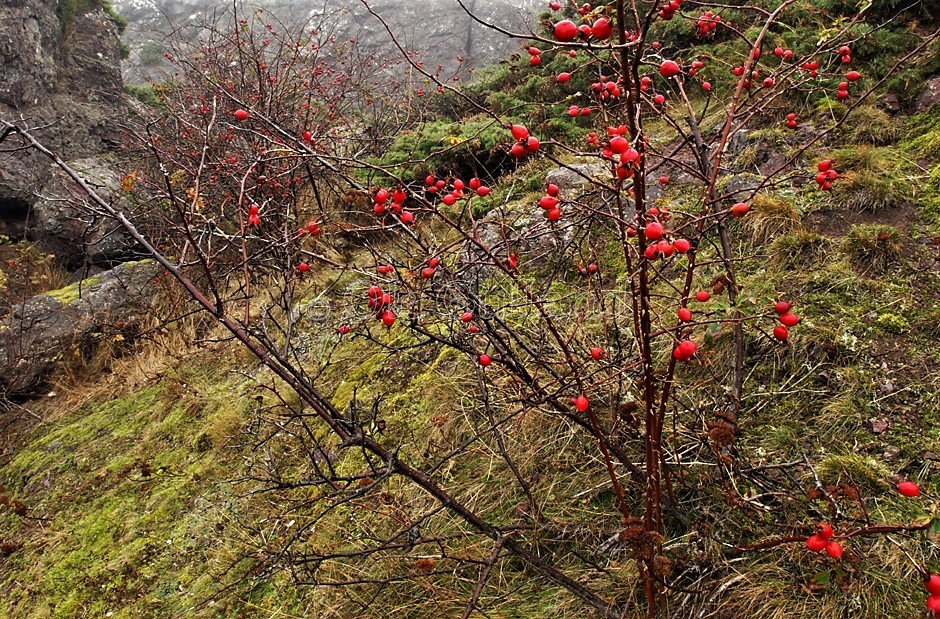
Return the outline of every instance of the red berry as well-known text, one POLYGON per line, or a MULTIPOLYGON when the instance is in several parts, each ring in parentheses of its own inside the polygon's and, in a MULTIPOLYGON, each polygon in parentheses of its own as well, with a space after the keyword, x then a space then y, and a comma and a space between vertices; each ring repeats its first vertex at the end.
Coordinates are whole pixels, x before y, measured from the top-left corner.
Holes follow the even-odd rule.
POLYGON ((556 23, 553 30, 555 38, 559 41, 564 42, 568 42, 574 40, 578 34, 578 27, 571 20, 564 20, 556 23))
POLYGON ((692 312, 687 308, 683 307, 678 310, 678 319, 684 322, 688 322, 692 320, 692 312))
POLYGON ((782 324, 787 327, 792 327, 796 326, 799 322, 799 317, 792 313, 786 313, 779 316, 779 319, 782 324))
POLYGON ((935 616, 940 615, 940 595, 932 595, 926 599, 926 604, 927 610, 935 616))
POLYGON ((396 317, 394 313, 390 310, 385 310, 382 314, 381 320, 385 326, 390 327, 395 323, 396 317))
POLYGON ((490 188, 486 186, 481 186, 476 190, 478 196, 483 197, 487 196, 490 192, 490 188))
POLYGON ((234 116, 237 120, 242 121, 246 120, 249 116, 248 112, 242 109, 235 110, 234 116))
POLYGON ((737 203, 732 206, 731 211, 732 216, 739 218, 744 217, 748 213, 750 209, 749 205, 742 203, 737 203))
POLYGON ((559 74, 558 73, 557 80, 559 83, 563 83, 567 82, 570 78, 571 74, 567 72, 563 72, 559 74))
POLYGON ((855 81, 859 80, 861 76, 859 72, 854 70, 849 72, 846 75, 846 79, 849 81, 855 81))
POLYGON ((706 291, 702 290, 696 293, 695 297, 697 301, 702 302, 706 302, 711 299, 711 294, 706 291))
POLYGON ((555 208, 559 204, 559 200, 555 197, 551 195, 544 195, 540 200, 538 204, 542 209, 549 210, 555 208))
POLYGON ((792 304, 788 302, 784 301, 778 301, 774 307, 775 312, 780 315, 785 314, 789 312, 792 306, 792 304))
POLYGON ((689 251, 691 247, 691 245, 689 241, 683 238, 681 238, 673 242, 673 247, 677 253, 683 254, 689 251))
POLYGON ((784 341, 788 339, 789 333, 786 327, 782 325, 777 325, 773 330, 773 336, 780 341, 784 341))
POLYGON ((513 144, 510 150, 511 155, 516 158, 522 158, 525 154, 525 148, 522 144, 517 142, 513 144))
POLYGON ((667 60, 662 63, 660 69, 660 74, 664 77, 668 78, 676 75, 680 72, 680 68, 678 64, 671 60, 667 60))
POLYGON ((602 17, 595 21, 592 27, 591 32, 594 37, 599 40, 605 40, 610 37, 613 31, 613 27, 608 19, 602 17))
POLYGON ((814 552, 819 552, 826 548, 827 543, 825 539, 818 535, 814 535, 809 537, 806 541, 806 547, 814 552))
POLYGON ((825 549, 827 554, 831 557, 835 559, 839 559, 842 557, 843 551, 841 544, 838 542, 833 541, 829 541, 826 545, 825 549))
POLYGON ((478 359, 481 366, 485 367, 490 365, 492 361, 489 355, 483 354, 481 354, 478 359))
POLYGON ((926 590, 932 595, 940 595, 940 575, 936 574, 930 574, 924 583, 926 590))
POLYGON ((589 405, 589 400, 583 395, 579 395, 575 401, 576 409, 580 412, 584 412, 588 409, 589 405))
POLYGON ((819 172, 826 172, 832 169, 832 160, 822 160, 817 164, 817 168, 819 172))
POLYGON ((421 278, 429 279, 433 277, 435 273, 435 269, 431 267, 424 267, 421 272, 421 278))
POLYGON ((591 348, 591 355, 594 360, 602 360, 605 356, 605 352, 602 348, 598 347, 591 348))
POLYGON ((301 273, 309 272, 310 268, 309 264, 305 262, 300 262, 297 268, 301 273))
POLYGON ((833 527, 827 523, 822 523, 817 526, 818 536, 827 541, 834 535, 833 527))
POLYGON ((661 239, 664 233, 664 229, 662 225, 658 222, 653 221, 647 224, 645 230, 645 234, 648 239, 653 240, 657 240, 661 239))
POLYGON ((512 137, 518 141, 524 140, 529 137, 529 131, 525 126, 521 125, 512 125, 511 128, 512 137))
POLYGON ((469 322, 473 320, 473 313, 468 311, 464 312, 461 316, 461 321, 465 322, 469 322))
POLYGON ((905 497, 915 497, 920 494, 920 490, 918 486, 914 483, 909 481, 898 483, 897 487, 898 491, 905 497))

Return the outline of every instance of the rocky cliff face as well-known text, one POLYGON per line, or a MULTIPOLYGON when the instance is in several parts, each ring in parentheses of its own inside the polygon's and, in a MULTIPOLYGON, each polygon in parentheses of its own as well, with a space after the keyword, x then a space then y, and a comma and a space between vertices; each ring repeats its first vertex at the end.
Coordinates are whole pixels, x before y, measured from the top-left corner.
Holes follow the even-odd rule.
MULTIPOLYGON (((520 42, 492 32, 473 20, 455 0, 370 0, 370 7, 386 20, 401 44, 407 49, 420 51, 427 65, 443 64, 446 70, 455 70, 459 64, 456 57, 464 57, 464 67, 479 67, 496 61, 512 50, 520 48, 520 42)), ((113 5, 130 23, 125 37, 132 50, 130 61, 125 64, 125 78, 133 82, 150 81, 160 74, 162 48, 166 45, 165 34, 180 26, 194 25, 230 9, 232 4, 216 0, 116 0, 113 5)), ((257 0, 251 5, 262 7, 287 26, 296 26, 308 20, 314 24, 325 22, 334 25, 337 38, 354 38, 364 47, 383 55, 398 55, 381 23, 367 12, 360 0, 257 0)), ((464 6, 482 20, 519 32, 527 32, 537 8, 546 4, 540 0, 464 0, 464 6)))
MULTIPOLYGON (((122 91, 120 40, 115 22, 94 0, 62 0, 58 3, 38 0, 7 0, 0 5, 0 62, 4 75, 0 83, 0 118, 31 128, 41 140, 66 160, 91 157, 111 150, 122 141, 121 120, 126 122, 128 111, 122 91)), ((50 162, 34 152, 0 152, 0 232, 12 237, 51 242, 49 249, 60 254, 66 263, 76 266, 84 260, 81 236, 64 237, 43 228, 42 222, 70 217, 79 224, 70 228, 83 232, 80 214, 61 211, 60 197, 51 186, 53 174, 50 162), (58 205, 60 212, 54 219, 33 210, 41 202, 58 205)), ((3 144, 7 148, 15 146, 15 137, 3 144)))

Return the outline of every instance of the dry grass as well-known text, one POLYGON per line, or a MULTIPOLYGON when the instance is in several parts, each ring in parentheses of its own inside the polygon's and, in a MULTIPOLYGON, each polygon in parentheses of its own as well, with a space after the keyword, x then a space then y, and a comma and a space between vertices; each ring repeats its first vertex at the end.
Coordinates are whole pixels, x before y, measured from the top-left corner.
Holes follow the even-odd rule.
POLYGON ((758 245, 770 242, 783 234, 797 233, 802 231, 801 215, 795 204, 788 199, 760 192, 751 199, 752 210, 743 221, 744 227, 748 234, 752 245, 758 245))

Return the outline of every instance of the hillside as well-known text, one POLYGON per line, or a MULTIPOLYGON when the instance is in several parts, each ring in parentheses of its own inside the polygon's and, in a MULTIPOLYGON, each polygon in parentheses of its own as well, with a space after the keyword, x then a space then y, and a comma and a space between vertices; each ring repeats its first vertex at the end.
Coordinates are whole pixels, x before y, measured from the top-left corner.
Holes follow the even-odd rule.
MULTIPOLYGON (((272 4, 243 24, 204 31, 201 44, 177 40, 166 81, 121 100, 151 124, 127 116, 120 144, 50 143, 70 163, 41 176, 41 190, 6 180, 46 162, 9 130, 0 162, 0 206, 4 207, 2 383, 6 396, 0 423, 0 618, 91 617, 727 617, 926 617, 924 579, 940 570, 940 95, 940 17, 929 2, 878 1, 859 13, 852 3, 799 1, 745 7, 677 2, 675 20, 649 5, 649 32, 628 29, 616 48, 617 3, 542 5, 535 39, 452 44, 459 19, 442 35, 414 34, 415 25, 445 23, 455 7, 411 5, 388 24, 394 32, 481 59, 487 66, 457 79, 418 60, 368 64, 372 45, 345 45, 360 6, 331 19, 340 37, 271 25, 286 7, 272 4), (63 202, 77 210, 42 221, 88 220, 95 243, 59 235, 61 254, 10 205, 35 213, 63 202), (68 170, 92 180, 90 201, 68 170), (566 41, 563 20, 589 29, 566 41), (128 248, 136 231, 151 245, 128 248), (42 199, 58 182, 68 193, 42 199)), ((155 9, 178 21, 205 6, 118 3, 137 55, 155 9)), ((100 6, 77 18, 76 33, 93 19, 117 40, 100 6)), ((503 4, 480 17, 515 28, 503 4)), ((22 120, 18 126, 45 143, 50 131, 22 120)), ((0 99, 0 119, 12 123, 14 105, 0 99)), ((66 33, 48 49, 70 49, 66 33)))

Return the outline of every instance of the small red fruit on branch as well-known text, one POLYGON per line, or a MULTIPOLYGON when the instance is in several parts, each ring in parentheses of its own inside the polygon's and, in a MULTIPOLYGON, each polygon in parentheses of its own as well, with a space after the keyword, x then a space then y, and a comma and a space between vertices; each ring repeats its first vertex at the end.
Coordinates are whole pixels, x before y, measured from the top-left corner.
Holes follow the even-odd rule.
POLYGON ((835 541, 831 541, 826 544, 825 549, 827 554, 831 557, 835 559, 839 559, 842 557, 843 551, 841 544, 835 541))
POLYGON ((569 42, 574 40, 578 35, 578 28, 571 20, 563 20, 556 23, 553 30, 556 40, 563 42, 569 42))
POLYGON ((826 548, 827 542, 824 538, 819 535, 814 535, 809 537, 806 541, 806 547, 810 550, 814 552, 820 552, 826 548))
POLYGON ((924 582, 924 586, 929 593, 934 596, 940 596, 940 575, 931 573, 928 577, 924 582))
POLYGON ((731 211, 732 216, 739 218, 744 217, 750 210, 749 204, 741 203, 737 203, 732 206, 731 211))
POLYGON ((671 60, 667 60, 662 63, 659 70, 662 76, 668 78, 672 77, 676 75, 680 72, 680 67, 676 62, 671 60))
POLYGON ((897 488, 898 490, 903 496, 912 498, 918 496, 920 493, 920 489, 915 483, 908 481, 898 483, 897 488))

